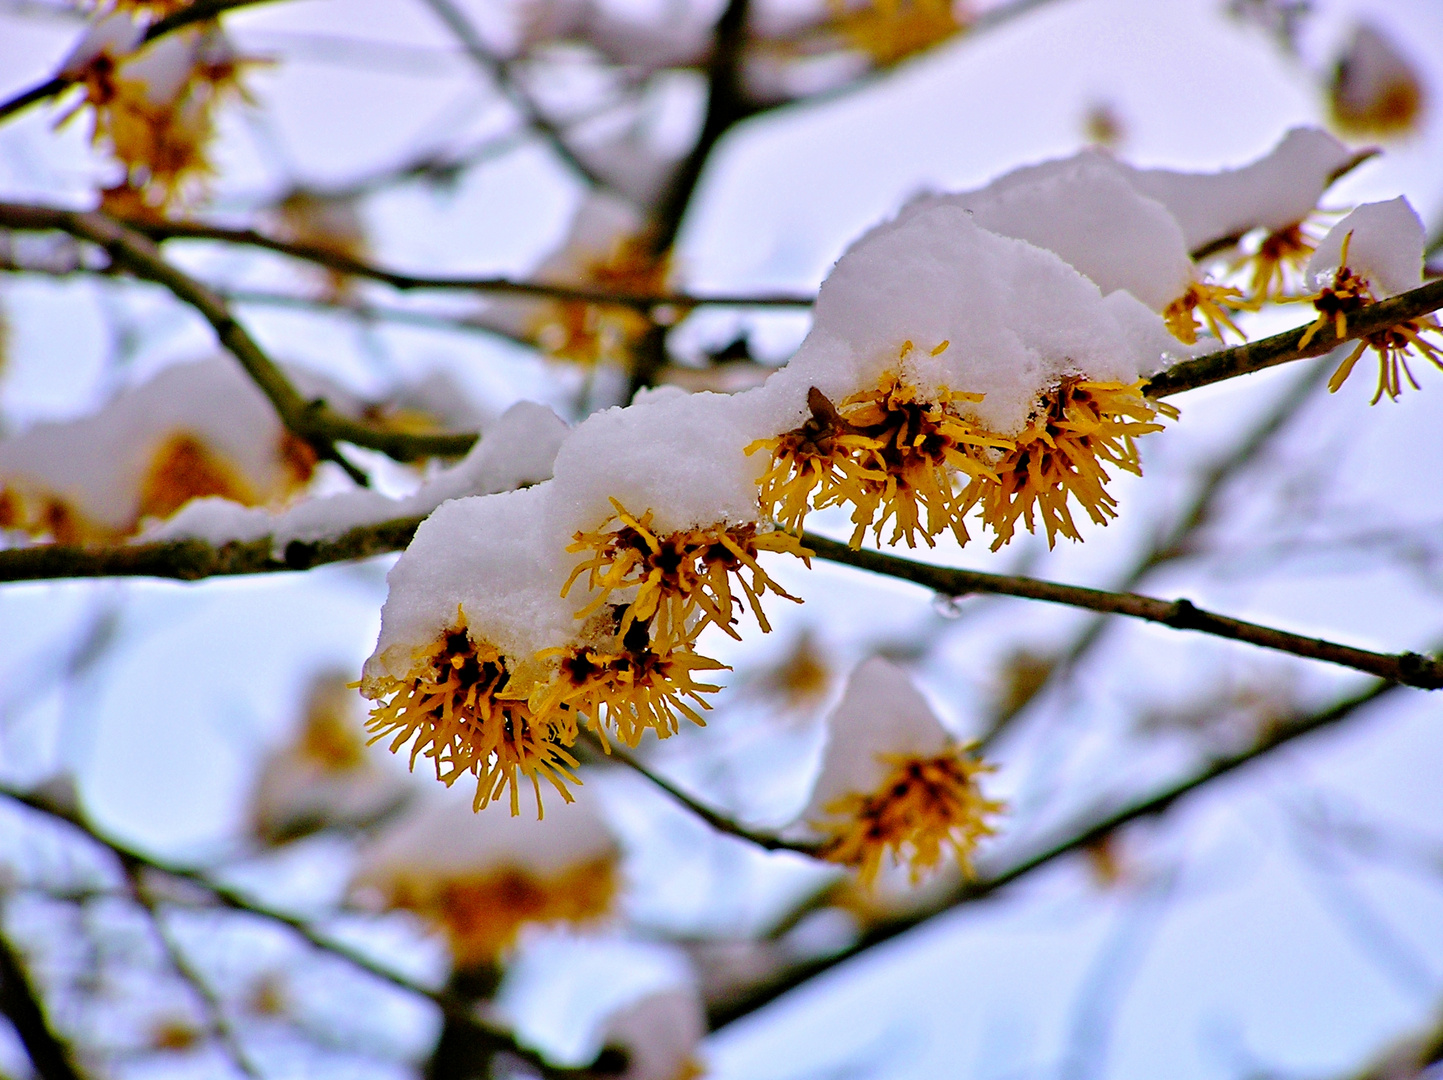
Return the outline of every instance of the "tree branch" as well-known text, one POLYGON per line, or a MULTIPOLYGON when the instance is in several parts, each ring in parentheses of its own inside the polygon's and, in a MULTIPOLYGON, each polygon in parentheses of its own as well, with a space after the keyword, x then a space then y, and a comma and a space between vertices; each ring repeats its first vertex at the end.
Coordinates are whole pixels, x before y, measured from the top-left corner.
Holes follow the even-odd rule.
MULTIPOLYGON (((233 9, 264 3, 275 2, 275 0, 195 0, 190 5, 159 20, 148 28, 143 38, 143 43, 148 43, 186 25, 216 18, 233 9)), ((18 94, 0 104, 0 122, 32 105, 59 95, 72 85, 73 80, 57 75, 18 94)))
POLYGON ((337 462, 355 476, 356 472, 335 449, 338 440, 381 451, 401 462, 433 456, 460 456, 475 442, 475 435, 421 435, 382 430, 337 414, 322 400, 306 401, 231 313, 223 298, 164 259, 150 240, 103 214, 49 209, 0 203, 0 226, 59 230, 103 248, 115 263, 146 279, 156 282, 201 314, 211 325, 221 344, 234 356, 274 406, 284 426, 313 447, 320 456, 337 462))
POLYGON ((788 841, 773 834, 751 830, 729 817, 711 809, 685 792, 618 745, 604 746, 595 734, 588 731, 581 736, 596 761, 600 764, 610 757, 639 774, 686 809, 720 832, 748 842, 769 851, 788 851, 814 858, 819 857, 822 845, 788 841))
POLYGON ((806 533, 801 542, 817 557, 912 582, 945 596, 958 597, 973 593, 1005 595, 1059 604, 1158 623, 1180 630, 1190 630, 1352 668, 1403 685, 1432 690, 1443 688, 1443 661, 1416 653, 1382 654, 1292 633, 1203 611, 1184 599, 1165 601, 1130 593, 1119 593, 1055 583, 1017 575, 1001 575, 931 565, 872 550, 853 550, 845 544, 806 533))
POLYGON ((478 68, 490 76, 528 125, 544 136, 563 162, 592 187, 610 187, 571 148, 560 129, 545 115, 515 79, 511 62, 492 53, 464 13, 450 0, 423 0, 426 4, 446 26, 478 68))
POLYGON ((423 518, 400 519, 354 528, 335 538, 311 542, 291 541, 278 559, 274 555, 274 541, 270 536, 251 541, 235 541, 216 547, 202 540, 184 540, 93 548, 76 545, 41 544, 0 550, 0 582, 13 582, 96 577, 147 577, 189 581, 212 577, 306 570, 324 564, 363 558, 402 550, 410 541, 423 518))
MULTIPOLYGON (((645 313, 660 307, 687 309, 704 306, 767 307, 810 307, 815 297, 795 294, 699 296, 685 293, 645 295, 552 283, 520 281, 503 277, 442 277, 413 275, 380 267, 322 246, 281 239, 253 229, 224 227, 196 222, 159 222, 124 222, 122 226, 157 243, 173 240, 207 240, 264 249, 325 268, 336 273, 376 281, 402 292, 429 290, 503 294, 633 308, 645 313)), ((74 213, 49 207, 0 202, 0 227, 21 231, 62 231, 77 235, 56 216, 74 213)))
POLYGON ((790 970, 778 978, 711 1008, 709 1019, 713 1031, 759 1009, 786 993, 831 969, 946 912, 985 899, 1001 889, 1066 856, 1097 845, 1124 826, 1140 819, 1159 816, 1187 795, 1301 737, 1342 722, 1367 705, 1398 689, 1398 684, 1380 680, 1358 694, 1321 711, 1288 720, 1263 733, 1254 746, 1237 753, 1216 758, 1188 776, 1157 793, 1107 813, 1084 815, 1082 820, 1058 831, 1059 839, 1012 863, 1007 869, 961 884, 952 894, 921 911, 870 926, 855 943, 842 952, 790 970))
POLYGON ((1438 280, 1368 306, 1348 316, 1346 336, 1337 337, 1331 322, 1315 333, 1305 349, 1299 345, 1309 327, 1304 326, 1253 342, 1239 345, 1176 364, 1151 378, 1143 387, 1143 393, 1150 397, 1159 398, 1208 385, 1284 363, 1325 354, 1345 341, 1355 340, 1443 308, 1443 280, 1438 280))
POLYGON ((24 1045, 37 1075, 43 1080, 83 1080, 73 1061, 69 1051, 50 1028, 40 996, 31 981, 22 961, 5 934, 0 933, 0 1008, 10 1020, 24 1045))
POLYGON ((42 798, 0 783, 0 796, 66 823, 93 842, 110 851, 129 875, 133 868, 141 868, 200 887, 224 908, 283 925, 315 949, 338 957, 359 970, 410 993, 430 1000, 449 1018, 470 1027, 494 1049, 515 1055, 538 1070, 547 1080, 591 1080, 593 1073, 587 1069, 564 1069, 551 1066, 541 1055, 517 1042, 511 1034, 491 1026, 476 1015, 469 1002, 446 991, 433 990, 377 962, 357 950, 323 936, 304 920, 255 902, 237 890, 215 880, 202 872, 144 853, 102 832, 82 817, 42 798))

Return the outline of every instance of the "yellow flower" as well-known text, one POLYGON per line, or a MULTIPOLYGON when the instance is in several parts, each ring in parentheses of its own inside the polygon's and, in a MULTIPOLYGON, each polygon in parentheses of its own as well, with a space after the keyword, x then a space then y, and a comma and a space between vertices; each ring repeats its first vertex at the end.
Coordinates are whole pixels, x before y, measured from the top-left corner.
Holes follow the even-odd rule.
POLYGON ((512 815, 519 813, 519 786, 528 779, 535 793, 538 817, 542 816, 540 780, 548 781, 570 802, 569 784, 579 783, 574 771, 578 762, 567 750, 576 736, 534 716, 526 702, 527 680, 514 678, 510 664, 494 646, 472 640, 460 609, 455 625, 419 655, 407 677, 379 676, 362 683, 362 694, 376 702, 367 725, 375 740, 390 737, 392 753, 411 742, 411 767, 421 755, 432 759, 437 778, 448 785, 467 772, 478 777, 474 807, 483 808, 508 789, 512 815))
POLYGON ((568 552, 590 552, 591 557, 577 564, 561 593, 564 598, 581 574, 587 574, 587 587, 598 594, 576 617, 584 618, 600 610, 617 590, 636 590, 627 606, 617 634, 625 638, 634 622, 651 623, 652 639, 662 644, 686 641, 710 622, 737 639, 731 578, 734 574, 764 633, 771 630, 761 605, 761 596, 768 591, 800 604, 767 575, 756 559, 760 551, 780 551, 802 556, 804 552, 795 536, 779 531, 759 531, 755 524, 728 526, 722 524, 659 535, 653 527, 651 509, 637 519, 619 501, 610 500, 617 513, 594 532, 577 532, 568 552))
MULTIPOLYGON (((894 371, 884 375, 875 390, 853 394, 837 408, 815 387, 808 394, 812 417, 798 429, 747 447, 748 454, 767 446, 773 451, 772 465, 759 481, 762 509, 789 530, 799 529, 809 505, 818 508, 849 503, 853 506, 851 546, 858 547, 869 527, 879 543, 889 520, 893 526, 889 543, 903 539, 913 547, 919 534, 931 546, 935 536, 950 530, 961 545, 969 539, 962 517, 970 503, 959 493, 953 476, 960 471, 977 480, 993 474, 982 458, 987 451, 1009 448, 1012 441, 978 430, 959 416, 957 405, 981 401, 978 395, 943 390, 928 399, 894 371)), ((903 360, 914 346, 905 342, 898 358, 903 360)), ((949 346, 944 340, 933 352, 935 356, 949 346)))
MULTIPOLYGON (((1406 362, 1409 352, 1419 353, 1443 371, 1443 348, 1424 339, 1423 334, 1439 333, 1441 328, 1433 315, 1407 320, 1363 336, 1330 378, 1328 385, 1330 393, 1340 389, 1364 353, 1371 347, 1379 356, 1379 372, 1377 387, 1370 404, 1377 404, 1385 394, 1394 402, 1401 396, 1403 377, 1416 391, 1421 389, 1406 362)), ((1340 263, 1331 283, 1310 298, 1319 315, 1300 339, 1300 348, 1305 348, 1319 330, 1330 324, 1339 340, 1347 336, 1347 321, 1349 316, 1377 302, 1368 281, 1348 267, 1347 262, 1352 235, 1351 231, 1342 241, 1340 263)))
POLYGON ((601 857, 548 875, 518 865, 502 865, 486 871, 433 880, 400 876, 390 883, 390 907, 414 912, 444 932, 456 968, 464 969, 495 962, 517 939, 522 929, 529 924, 583 924, 600 920, 610 913, 620 885, 614 857, 601 857))
MULTIPOLYGON (((632 349, 651 326, 651 321, 634 307, 592 304, 581 301, 549 301, 532 322, 531 333, 544 352, 551 357, 591 366, 603 361, 628 364, 632 349)), ((652 296, 664 293, 670 270, 670 255, 653 252, 644 235, 617 239, 605 257, 588 260, 576 274, 567 275, 567 283, 588 286, 607 292, 625 295, 652 296)))
POLYGON ((848 8, 844 0, 830 0, 833 11, 830 24, 852 47, 869 55, 877 66, 887 67, 948 39, 964 28, 965 22, 959 19, 950 0, 868 0, 860 7, 848 8))
POLYGON ((1338 61, 1329 91, 1329 107, 1334 127, 1345 135, 1357 138, 1385 138, 1406 135, 1419 129, 1426 105, 1423 83, 1414 65, 1399 52, 1390 40, 1371 27, 1365 25, 1357 28, 1352 40, 1338 61))
POLYGON ((455 968, 462 970, 497 964, 527 924, 586 924, 609 915, 620 889, 619 852, 604 818, 583 794, 545 821, 522 817, 478 815, 459 793, 433 789, 420 796, 363 845, 349 891, 362 907, 411 911, 446 936, 455 968))
POLYGON ((1201 314, 1210 331, 1220 342, 1224 340, 1223 328, 1230 330, 1246 341, 1246 336, 1232 320, 1230 312, 1256 308, 1254 302, 1244 298, 1242 291, 1235 287, 1197 281, 1192 283, 1182 295, 1170 303, 1163 313, 1164 322, 1175 337, 1187 344, 1195 344, 1199 327, 1196 315, 1201 314))
POLYGON ((181 31, 174 42, 164 41, 120 64, 105 52, 92 59, 79 79, 85 96, 60 122, 89 107, 93 114, 92 142, 104 146, 124 169, 120 183, 102 192, 102 209, 121 217, 145 219, 161 216, 196 197, 214 171, 207 153, 215 134, 215 111, 229 99, 246 97, 240 81, 244 68, 257 62, 236 57, 213 25, 200 30, 181 31), (163 80, 166 76, 126 74, 133 63, 143 69, 151 51, 158 48, 190 48, 187 71, 175 89, 163 88, 158 93, 149 80, 163 80))
MULTIPOLYGON (((682 717, 701 727, 706 725, 700 711, 711 708, 701 695, 718 691, 717 685, 696 682, 695 674, 707 670, 727 670, 719 661, 695 653, 691 639, 655 648, 647 639, 647 624, 634 621, 627 633, 604 645, 584 645, 546 650, 537 658, 556 662, 556 674, 548 685, 536 687, 530 698, 531 714, 557 727, 568 725, 573 740, 578 715, 606 744, 610 734, 629 747, 636 747, 648 729, 662 739, 678 732, 682 717)), ((618 625, 625 616, 616 614, 618 625)))
POLYGON ((1298 278, 1316 248, 1318 239, 1303 221, 1284 228, 1270 231, 1262 238, 1256 251, 1238 260, 1232 267, 1233 272, 1250 269, 1245 293, 1252 306, 1285 299, 1290 280, 1298 278))
POLYGON ((875 879, 884 857, 890 855, 894 863, 907 863, 914 881, 937 867, 949 849, 965 872, 971 873, 970 856, 979 841, 994 832, 987 819, 1005 809, 1002 803, 984 798, 978 784, 978 776, 993 769, 962 748, 954 747, 936 756, 884 755, 885 762, 892 767, 884 782, 873 792, 847 794, 824 807, 826 817, 811 824, 823 835, 822 858, 857 869, 864 885, 875 879))
POLYGON ((983 523, 996 533, 993 551, 1010 541, 1021 518, 1030 532, 1034 530, 1034 511, 1041 518, 1051 547, 1059 534, 1074 540, 1080 539, 1068 502, 1075 498, 1097 525, 1115 516, 1116 502, 1103 486, 1109 478, 1105 462, 1140 476, 1140 468, 1134 438, 1163 429, 1156 417, 1176 418, 1178 412, 1172 406, 1147 400, 1139 391, 1142 384, 1098 383, 1070 377, 1041 399, 1039 408, 1012 447, 992 463, 997 478, 977 477, 964 494, 966 505, 979 504, 983 523))

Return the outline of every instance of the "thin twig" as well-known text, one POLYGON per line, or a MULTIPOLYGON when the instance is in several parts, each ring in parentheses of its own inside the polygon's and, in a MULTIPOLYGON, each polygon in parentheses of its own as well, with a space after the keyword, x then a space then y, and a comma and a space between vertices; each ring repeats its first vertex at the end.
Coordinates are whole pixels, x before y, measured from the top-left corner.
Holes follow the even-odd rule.
POLYGON ((234 541, 217 547, 201 540, 183 540, 92 548, 76 545, 43 544, 0 550, 0 582, 10 582, 103 577, 149 577, 187 581, 211 577, 308 570, 312 567, 398 551, 409 543, 422 519, 417 516, 354 528, 335 538, 309 542, 292 540, 276 558, 273 538, 265 537, 252 541, 234 541))
MULTIPOLYGON (((147 44, 181 27, 216 18, 233 9, 271 2, 276 0, 195 0, 190 5, 159 20, 148 28, 142 41, 147 44)), ((32 105, 61 94, 74 83, 71 79, 57 75, 18 94, 0 104, 0 123, 32 105)))
POLYGON ((149 893, 144 882, 131 866, 126 866, 132 884, 133 896, 147 912, 159 943, 174 971, 195 993, 204 1007, 211 1032, 240 1071, 249 1077, 259 1079, 262 1074, 252 1061, 226 1012, 225 1006, 204 975, 191 961, 169 927, 166 913, 149 893))
POLYGON ((6 1015, 23 1043, 36 1073, 43 1080, 83 1080, 68 1049, 51 1028, 47 1020, 45 1007, 20 957, 5 934, 0 931, 0 1011, 6 1015))
POLYGON ((241 892, 199 871, 143 852, 107 834, 82 817, 48 800, 0 783, 0 796, 66 823, 113 854, 124 867, 139 867, 198 886, 215 899, 221 907, 283 925, 316 950, 338 957, 355 968, 414 995, 430 1000, 448 1017, 471 1027, 496 1049, 514 1055, 536 1068, 547 1080, 588 1080, 594 1075, 589 1069, 563 1069, 550 1065, 541 1055, 517 1042, 509 1033, 491 1026, 476 1015, 469 1002, 447 992, 432 989, 373 960, 365 954, 318 932, 309 922, 253 901, 241 892))
POLYGON ((870 550, 853 550, 846 544, 805 533, 801 541, 817 557, 909 581, 951 598, 977 593, 1013 596, 1131 617, 1169 626, 1174 629, 1195 631, 1351 668, 1401 684, 1429 690, 1443 688, 1443 661, 1416 653, 1386 654, 1360 649, 1207 612, 1185 599, 1166 601, 1143 596, 1061 584, 1017 575, 1005 575, 936 566, 870 550))
POLYGON ((378 450, 398 460, 409 461, 434 455, 461 456, 474 444, 475 435, 424 435, 382 430, 338 414, 322 400, 306 401, 232 314, 224 300, 211 289, 165 260, 149 239, 102 213, 55 210, 0 202, 0 226, 61 231, 104 248, 114 262, 141 277, 158 283, 209 321, 220 343, 233 355, 274 406, 284 427, 312 446, 320 456, 333 460, 355 475, 355 469, 335 450, 338 440, 378 450))
POLYGON ((752 830, 701 803, 622 748, 616 745, 606 746, 592 732, 584 732, 582 737, 601 761, 608 756, 639 774, 678 803, 718 831, 748 842, 769 851, 789 851, 815 858, 819 856, 822 845, 789 841, 773 834, 752 830))
POLYGON ((520 113, 527 124, 545 137, 562 161, 592 187, 608 187, 605 181, 579 157, 566 140, 562 132, 541 110, 516 79, 511 62, 491 52, 463 11, 449 0, 423 0, 462 46, 478 68, 493 79, 501 91, 520 113))
POLYGON ((1438 280, 1367 306, 1347 317, 1347 335, 1338 338, 1331 321, 1316 332, 1305 348, 1300 344, 1309 327, 1303 326, 1261 340, 1232 347, 1176 364, 1151 378, 1143 387, 1143 393, 1151 397, 1160 398, 1258 371, 1287 362, 1323 355, 1345 341, 1355 340, 1443 308, 1443 280, 1438 280))
MULTIPOLYGON (((704 306, 800 308, 813 305, 814 296, 791 294, 736 295, 636 294, 554 283, 522 281, 504 277, 448 277, 415 275, 380 267, 320 245, 281 239, 253 229, 222 227, 201 222, 125 222, 124 227, 157 243, 172 240, 204 240, 260 248, 323 267, 339 274, 373 280, 403 292, 424 290, 503 294, 631 308, 645 312, 664 307, 684 310, 704 306)), ((58 216, 74 213, 50 207, 0 202, 0 228, 35 231, 58 230, 75 234, 58 216)))

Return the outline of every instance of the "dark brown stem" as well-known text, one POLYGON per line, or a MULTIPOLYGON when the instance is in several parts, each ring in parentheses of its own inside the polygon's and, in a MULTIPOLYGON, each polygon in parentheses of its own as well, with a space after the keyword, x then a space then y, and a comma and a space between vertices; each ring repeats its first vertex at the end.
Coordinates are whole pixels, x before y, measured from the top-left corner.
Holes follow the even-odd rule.
POLYGON ((801 540, 814 556, 909 581, 951 598, 977 593, 1013 596, 1136 618, 1183 630, 1195 631, 1355 669, 1397 683, 1429 690, 1443 688, 1443 661, 1416 653, 1383 654, 1292 633, 1207 612, 1185 599, 1166 601, 1143 596, 1065 585, 1021 576, 992 574, 937 566, 869 550, 853 550, 845 544, 807 534, 801 540))
MULTIPOLYGON (((271 2, 276 0, 196 0, 192 4, 158 21, 147 29, 143 41, 148 43, 184 26, 213 19, 232 9, 271 2)), ((18 94, 0 104, 0 122, 32 105, 59 95, 72 85, 72 80, 57 75, 18 94)))
POLYGON ((25 968, 24 963, 4 934, 0 932, 0 1010, 8 1017, 24 1045, 36 1073, 42 1080, 83 1080, 73 1061, 69 1051, 49 1026, 41 999, 25 968))
POLYGON ((1323 355, 1345 341, 1359 339, 1400 323, 1426 315, 1443 306, 1443 279, 1367 306, 1348 317, 1346 336, 1339 338, 1330 323, 1316 333, 1305 348, 1300 344, 1308 329, 1305 325, 1271 337, 1225 349, 1176 364, 1151 378, 1142 389, 1148 397, 1160 398, 1258 371, 1287 362, 1323 355))

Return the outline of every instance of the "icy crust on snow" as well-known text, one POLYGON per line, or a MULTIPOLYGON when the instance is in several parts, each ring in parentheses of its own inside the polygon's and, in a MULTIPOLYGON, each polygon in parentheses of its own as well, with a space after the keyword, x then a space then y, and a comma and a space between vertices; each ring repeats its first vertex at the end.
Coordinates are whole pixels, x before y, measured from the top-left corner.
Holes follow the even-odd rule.
POLYGON ((427 519, 388 576, 389 593, 382 611, 382 626, 377 648, 363 670, 366 681, 386 675, 404 679, 410 672, 417 654, 433 644, 441 632, 457 625, 459 605, 473 640, 490 643, 509 658, 527 660, 541 650, 573 642, 581 625, 574 615, 585 603, 584 589, 574 589, 567 600, 561 597, 572 559, 564 550, 570 538, 556 532, 549 502, 555 487, 547 482, 520 491, 446 501, 427 519))
POLYGON ((1405 198, 1400 196, 1392 200, 1361 205, 1339 222, 1320 243, 1307 265, 1308 279, 1318 287, 1328 286, 1342 263, 1342 245, 1348 241, 1347 267, 1368 282, 1375 299, 1383 299, 1419 286, 1422 280, 1426 236, 1423 222, 1405 198))
POLYGON ((980 403, 963 405, 960 410, 998 434, 1019 432, 1035 407, 1038 393, 1067 375, 1082 374, 1094 380, 1131 383, 1157 369, 1164 352, 1182 353, 1158 316, 1125 291, 1104 299, 1098 287, 1052 252, 984 230, 959 206, 937 205, 920 208, 868 233, 843 256, 821 289, 815 308, 813 331, 789 365, 784 385, 800 378, 838 400, 859 389, 874 387, 882 374, 896 368, 907 341, 913 344, 902 366, 926 394, 945 389, 985 395, 980 403))
POLYGON ((752 439, 743 400, 713 392, 691 395, 671 386, 639 395, 630 407, 616 407, 591 415, 571 432, 556 457, 551 500, 558 534, 569 537, 577 531, 593 531, 615 512, 609 499, 614 498, 636 517, 653 510, 655 530, 666 533, 716 524, 738 525, 758 520, 757 480, 767 463, 762 455, 747 456, 743 449, 752 439))
POLYGON ((977 191, 920 197, 904 208, 903 216, 934 205, 953 205, 969 212, 974 222, 988 231, 1027 242, 1054 253, 1109 294, 1122 288, 1159 313, 1184 293, 1193 278, 1193 265, 1182 229, 1166 207, 1137 190, 1110 159, 1096 152, 1086 152, 1057 163, 1057 168, 1006 176, 977 191))
POLYGON ((827 736, 820 769, 809 800, 797 820, 801 826, 827 818, 827 807, 848 794, 869 794, 879 789, 894 767, 889 756, 934 757, 944 753, 954 741, 906 673, 886 660, 874 657, 861 663, 851 674, 841 700, 826 720, 827 736))
POLYGON ((1255 228, 1282 229, 1301 221, 1314 209, 1336 173, 1355 158, 1353 152, 1334 137, 1318 128, 1293 128, 1265 157, 1242 167, 1210 173, 1191 173, 1121 166, 1140 191, 1166 205, 1181 226, 1190 251, 1195 251, 1215 241, 1242 234, 1255 228))
MULTIPOLYGON (((156 453, 169 437, 181 434, 193 436, 235 468, 261 503, 284 495, 292 476, 281 452, 283 429, 271 404, 231 358, 221 357, 172 366, 140 385, 123 391, 96 413, 69 421, 39 424, 0 444, 0 486, 31 494, 53 493, 90 520, 120 531, 132 527, 139 512, 139 489, 156 453)), ((360 406, 317 377, 293 370, 288 373, 304 395, 326 397, 340 411, 354 415, 360 406)))
POLYGON ((397 499, 364 488, 304 501, 280 511, 244 506, 216 497, 194 500, 165 522, 143 534, 141 541, 199 538, 217 546, 233 540, 253 541, 270 535, 277 553, 293 540, 310 541, 337 536, 353 528, 404 518, 428 515, 446 500, 507 491, 546 480, 551 474, 552 462, 569 428, 549 407, 523 401, 511 407, 488 428, 481 439, 459 463, 439 473, 411 495, 397 499))
POLYGON ((362 851, 352 882, 353 893, 374 890, 385 892, 395 883, 420 879, 437 881, 484 874, 506 868, 517 868, 548 876, 616 854, 616 842, 587 787, 576 788, 573 802, 551 808, 544 822, 530 815, 475 814, 471 792, 460 785, 449 787, 430 785, 362 851))

